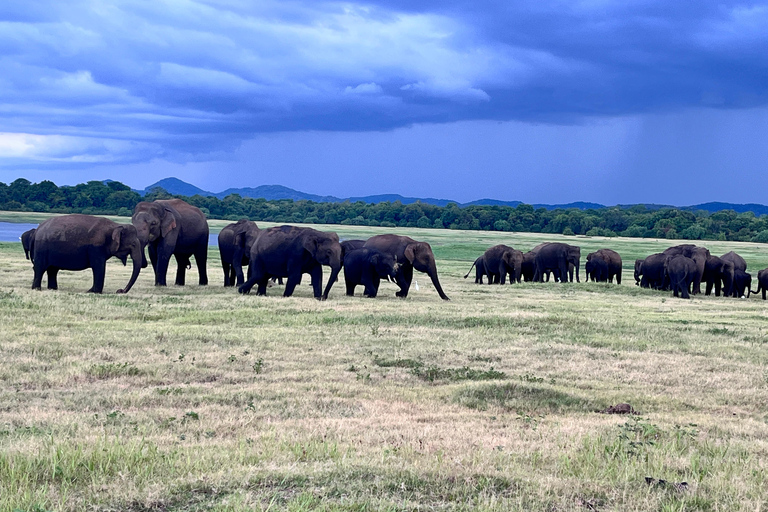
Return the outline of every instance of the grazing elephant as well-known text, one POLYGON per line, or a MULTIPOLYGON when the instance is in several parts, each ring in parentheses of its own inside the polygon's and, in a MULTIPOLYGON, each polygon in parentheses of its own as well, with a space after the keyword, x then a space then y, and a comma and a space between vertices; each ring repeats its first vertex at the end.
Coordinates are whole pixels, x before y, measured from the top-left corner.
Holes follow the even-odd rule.
POLYGON ((499 244, 486 250, 483 256, 483 264, 490 284, 498 283, 505 284, 507 273, 510 277, 510 284, 521 281, 523 252, 502 244, 499 244))
POLYGON ((483 259, 483 256, 478 257, 470 268, 468 272, 464 277, 465 279, 470 275, 473 266, 476 270, 475 284, 483 284, 483 279, 486 274, 486 271, 483 259))
POLYGON ((595 256, 587 260, 585 267, 586 280, 587 282, 591 279, 595 282, 608 282, 609 278, 609 266, 607 262, 600 257, 595 256))
POLYGON ((362 248, 346 252, 343 264, 346 288, 346 295, 353 296, 356 285, 364 285, 364 297, 376 298, 381 278, 390 278, 395 279, 399 265, 391 254, 386 254, 374 249, 362 248))
POLYGON ((249 266, 249 278, 237 289, 241 293, 249 293, 254 285, 258 284, 257 295, 265 295, 269 279, 273 277, 287 277, 284 293, 285 298, 291 296, 296 286, 300 283, 302 275, 306 273, 310 275, 315 299, 326 300, 331 288, 337 279, 341 266, 341 247, 337 233, 323 232, 309 228, 284 225, 262 230, 251 248, 249 266), (331 266, 331 273, 324 292, 322 286, 322 265, 331 266))
POLYGON ((700 286, 707 260, 711 255, 708 249, 691 244, 684 244, 668 248, 662 253, 670 256, 675 256, 680 255, 685 256, 693 260, 696 265, 696 271, 693 278, 693 294, 700 294, 701 290, 700 286))
POLYGON ((251 246, 260 231, 256 223, 245 218, 235 223, 229 224, 222 229, 218 236, 218 244, 224 277, 224 286, 228 287, 242 284, 244 280, 242 266, 248 264, 251 246))
POLYGON ((576 281, 579 282, 580 252, 580 247, 557 242, 555 243, 547 243, 539 247, 535 256, 535 270, 534 281, 539 282, 543 282, 545 273, 549 271, 560 277, 562 283, 568 280, 569 263, 574 266, 576 275, 576 281))
POLYGON ((148 247, 149 256, 154 270, 156 286, 166 286, 166 276, 171 255, 175 257, 178 266, 175 285, 185 285, 185 272, 189 265, 189 258, 194 255, 197 265, 200 285, 207 285, 208 281, 206 269, 209 229, 205 216, 201 210, 179 199, 138 202, 132 217, 132 223, 136 228, 143 245, 148 247))
POLYGON ((757 294, 758 292, 762 292, 762 299, 766 301, 766 291, 768 288, 768 268, 758 271, 757 283, 758 281, 758 286, 756 290, 750 292, 757 294))
POLYGON ((749 298, 751 291, 751 280, 752 282, 751 274, 745 272, 741 270, 735 270, 734 276, 732 296, 736 298, 745 297, 749 298))
POLYGON ((727 261, 715 256, 710 256, 706 262, 704 273, 702 279, 706 284, 706 289, 705 293, 708 297, 711 293, 714 286, 715 296, 720 296, 721 292, 721 286, 725 296, 732 294, 732 289, 734 274, 734 266, 732 261, 727 261))
POLYGON ((666 255, 662 253, 656 253, 649 256, 642 260, 636 260, 635 265, 635 271, 634 275, 637 284, 644 288, 660 289, 664 289, 666 255))
POLYGON ((523 254, 522 269, 522 275, 525 282, 532 282, 535 274, 535 251, 530 251, 523 254))
POLYGON ((32 261, 34 260, 33 250, 34 248, 34 243, 36 228, 33 228, 23 233, 20 238, 25 254, 26 259, 32 261))
POLYGON ((127 293, 133 286, 145 261, 143 257, 143 248, 134 225, 122 225, 105 218, 79 214, 71 214, 49 219, 40 224, 34 235, 34 250, 32 255, 34 268, 33 289, 40 289, 44 272, 48 275, 48 289, 58 289, 57 274, 60 269, 76 271, 91 268, 93 275, 93 285, 88 291, 94 293, 102 293, 104 285, 107 260, 114 256, 126 264, 128 255, 132 258, 133 268, 128 284, 116 293, 127 293))
POLYGON ((698 272, 698 267, 696 262, 692 259, 682 255, 676 255, 672 256, 668 256, 665 265, 665 272, 669 281, 674 297, 680 297, 686 299, 690 299, 690 288, 693 281, 698 272))
POLYGON ((431 247, 428 243, 416 241, 409 237, 391 234, 373 236, 366 242, 365 247, 378 250, 385 253, 392 254, 399 265, 396 282, 400 288, 396 295, 403 298, 407 297, 412 280, 414 269, 428 274, 439 295, 444 300, 450 300, 439 283, 435 259, 431 247))
MULTIPOLYGON (((598 258, 605 262, 607 269, 607 277, 601 281, 605 282, 606 281, 612 283, 615 277, 617 284, 621 284, 622 270, 622 260, 620 255, 615 251, 611 249, 601 249, 587 255, 587 262, 590 262, 594 258, 598 258)), ((598 263, 597 267, 602 267, 602 264, 598 263)))

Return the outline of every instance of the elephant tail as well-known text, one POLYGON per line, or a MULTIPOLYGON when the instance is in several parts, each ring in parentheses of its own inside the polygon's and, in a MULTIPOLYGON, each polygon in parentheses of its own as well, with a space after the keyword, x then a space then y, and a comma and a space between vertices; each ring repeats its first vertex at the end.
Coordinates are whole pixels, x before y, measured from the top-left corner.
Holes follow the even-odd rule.
POLYGON ((473 262, 473 263, 468 272, 464 277, 466 279, 470 274, 472 270, 475 266, 476 262, 473 262))

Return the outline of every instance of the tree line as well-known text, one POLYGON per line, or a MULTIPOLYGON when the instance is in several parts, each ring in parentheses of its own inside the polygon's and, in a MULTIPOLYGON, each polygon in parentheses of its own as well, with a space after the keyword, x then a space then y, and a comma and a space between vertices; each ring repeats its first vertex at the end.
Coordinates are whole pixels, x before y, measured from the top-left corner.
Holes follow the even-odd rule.
POLYGON ((157 188, 143 196, 121 183, 93 181, 73 186, 59 186, 47 180, 36 183, 20 178, 9 184, 0 183, 0 210, 130 216, 138 201, 178 197, 200 208, 210 218, 234 220, 245 218, 256 221, 356 225, 394 227, 444 228, 449 229, 554 233, 570 235, 647 237, 652 238, 768 242, 768 214, 758 217, 752 212, 738 213, 732 210, 724 210, 712 213, 702 210, 694 212, 672 208, 649 209, 642 205, 583 210, 575 209, 538 209, 526 204, 515 206, 459 206, 453 202, 444 207, 421 203, 403 204, 398 201, 372 204, 362 202, 320 203, 304 200, 271 200, 248 198, 233 194, 221 199, 196 195, 191 197, 170 195, 165 190, 157 188))

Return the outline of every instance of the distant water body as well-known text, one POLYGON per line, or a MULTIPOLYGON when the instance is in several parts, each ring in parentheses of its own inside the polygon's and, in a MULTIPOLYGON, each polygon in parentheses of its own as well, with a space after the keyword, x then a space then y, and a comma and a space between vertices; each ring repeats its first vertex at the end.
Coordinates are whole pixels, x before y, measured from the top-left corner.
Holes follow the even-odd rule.
MULTIPOLYGON (((36 228, 39 224, 17 223, 0 222, 0 242, 20 242, 20 238, 21 234, 30 229, 36 228)), ((218 244, 217 239, 219 234, 211 234, 209 237, 209 246, 217 246, 218 244)))

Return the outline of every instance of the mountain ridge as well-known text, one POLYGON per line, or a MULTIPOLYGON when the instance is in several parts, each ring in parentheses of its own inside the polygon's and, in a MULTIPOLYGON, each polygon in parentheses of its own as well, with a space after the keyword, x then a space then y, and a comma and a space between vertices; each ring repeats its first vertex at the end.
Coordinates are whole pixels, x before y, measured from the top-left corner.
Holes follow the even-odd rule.
MULTIPOLYGON (((391 202, 399 201, 403 204, 411 204, 417 202, 445 207, 450 203, 456 203, 459 207, 474 206, 505 206, 516 207, 525 202, 519 201, 505 201, 486 198, 464 203, 447 199, 406 197, 399 194, 382 194, 341 198, 334 196, 324 196, 306 193, 280 185, 263 185, 256 187, 230 188, 217 193, 207 191, 174 177, 169 177, 161 180, 137 192, 143 195, 158 187, 171 194, 187 196, 200 195, 222 199, 231 194, 238 194, 243 197, 270 200, 280 200, 287 199, 296 201, 305 200, 317 202, 355 202, 360 201, 368 203, 391 202)), ((623 208, 630 208, 636 206, 643 206, 648 209, 676 208, 687 211, 705 210, 711 213, 724 210, 733 210, 739 213, 750 211, 759 216, 768 214, 768 206, 756 203, 738 204, 723 202, 708 202, 695 205, 681 206, 654 204, 624 204, 614 205, 623 208)), ((562 204, 531 204, 535 208, 544 208, 548 210, 577 208, 581 210, 609 208, 609 206, 597 203, 579 201, 562 204)))

